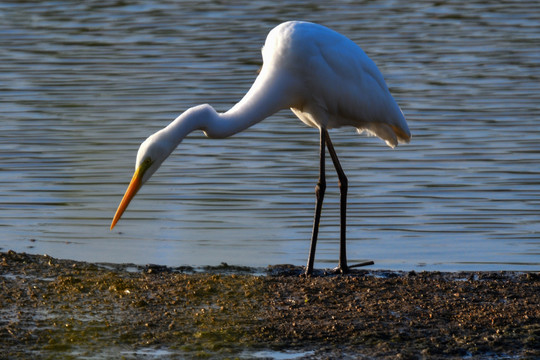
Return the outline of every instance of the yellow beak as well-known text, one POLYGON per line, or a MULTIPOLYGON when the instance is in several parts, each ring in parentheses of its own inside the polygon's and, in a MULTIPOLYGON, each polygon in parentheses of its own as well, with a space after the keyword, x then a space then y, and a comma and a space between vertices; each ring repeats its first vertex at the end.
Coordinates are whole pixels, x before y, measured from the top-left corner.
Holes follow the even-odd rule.
POLYGON ((141 182, 142 176, 146 168, 143 168, 143 166, 139 166, 136 170, 126 191, 123 198, 120 203, 111 224, 110 229, 112 230, 121 217, 124 212, 128 206, 130 202, 136 194, 140 188, 142 184, 141 182))

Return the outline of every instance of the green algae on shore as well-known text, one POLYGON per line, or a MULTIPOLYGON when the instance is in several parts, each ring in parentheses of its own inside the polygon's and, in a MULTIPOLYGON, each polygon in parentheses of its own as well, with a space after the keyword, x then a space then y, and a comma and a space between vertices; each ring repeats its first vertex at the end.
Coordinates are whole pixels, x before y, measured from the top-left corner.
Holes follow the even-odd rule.
POLYGON ((296 351, 299 358, 361 357, 378 358, 468 357, 481 359, 496 356, 513 356, 532 359, 540 355, 540 276, 536 273, 504 273, 478 272, 456 273, 422 272, 399 273, 361 270, 347 276, 324 275, 308 278, 297 276, 302 270, 294 267, 270 267, 267 275, 254 275, 254 269, 230 267, 224 264, 199 272, 191 268, 174 269, 156 265, 141 267, 133 265, 93 264, 11 252, 0 253, 0 304, 2 315, 0 322, 0 351, 9 358, 108 358, 112 357, 137 358, 142 352, 161 353, 167 358, 251 358, 258 352, 265 354, 287 350, 296 351))

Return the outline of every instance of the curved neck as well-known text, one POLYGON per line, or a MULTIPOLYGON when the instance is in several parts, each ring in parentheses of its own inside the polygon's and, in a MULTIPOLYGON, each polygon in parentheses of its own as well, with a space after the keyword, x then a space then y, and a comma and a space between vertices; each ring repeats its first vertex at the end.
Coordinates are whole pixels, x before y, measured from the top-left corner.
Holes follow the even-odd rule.
POLYGON ((295 93, 291 77, 283 75, 279 76, 268 71, 259 75, 246 95, 226 113, 218 113, 208 104, 196 106, 187 110, 179 116, 165 128, 159 131, 171 148, 170 152, 190 133, 196 130, 202 130, 208 138, 227 138, 250 127, 282 109, 293 107, 296 103, 296 99, 291 95, 295 93))
POLYGON ((211 123, 208 127, 205 132, 207 136, 221 138, 233 135, 250 127, 277 112, 280 110, 291 107, 293 103, 292 94, 292 85, 288 77, 270 72, 264 72, 259 75, 246 95, 235 105, 231 109, 224 113, 219 115, 219 120, 211 123))
POLYGON ((209 138, 226 138, 244 130, 256 124, 280 110, 289 108, 295 104, 293 84, 290 79, 293 78, 281 73, 277 73, 270 71, 263 71, 256 79, 250 89, 242 99, 229 110, 224 113, 219 114, 215 112, 206 118, 203 122, 203 126, 199 127, 209 138))

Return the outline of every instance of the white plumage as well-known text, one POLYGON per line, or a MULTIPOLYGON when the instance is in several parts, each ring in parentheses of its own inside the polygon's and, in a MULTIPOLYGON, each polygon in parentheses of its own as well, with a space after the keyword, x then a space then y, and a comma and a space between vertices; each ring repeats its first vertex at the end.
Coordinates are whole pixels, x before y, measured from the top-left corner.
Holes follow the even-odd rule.
POLYGON ((351 126, 362 132, 377 136, 393 147, 402 142, 409 142, 411 135, 402 112, 390 93, 380 72, 374 63, 359 46, 344 36, 321 25, 306 22, 292 21, 281 24, 270 31, 262 50, 263 64, 261 71, 247 94, 227 112, 219 114, 209 105, 200 105, 187 110, 165 128, 152 135, 141 144, 137 157, 135 174, 119 206, 111 225, 111 230, 115 225, 140 187, 147 181, 163 162, 188 134, 196 130, 202 130, 210 138, 224 138, 244 130, 282 109, 290 108, 298 118, 306 124, 319 129, 321 134, 321 172, 317 189, 317 202, 310 255, 306 273, 312 272, 316 241, 325 185, 324 151, 327 146, 338 174, 342 196, 341 213, 341 250, 338 270, 342 272, 348 271, 345 252, 345 232, 347 180, 342 170, 326 129, 344 126, 351 126))

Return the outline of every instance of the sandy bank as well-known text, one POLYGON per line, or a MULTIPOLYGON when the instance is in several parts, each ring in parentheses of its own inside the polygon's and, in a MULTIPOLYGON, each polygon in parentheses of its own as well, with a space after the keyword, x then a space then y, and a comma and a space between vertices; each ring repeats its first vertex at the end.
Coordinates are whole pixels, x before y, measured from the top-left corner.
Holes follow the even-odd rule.
POLYGON ((284 355, 285 351, 294 351, 298 358, 404 358, 408 359, 465 357, 476 359, 513 356, 532 359, 540 357, 540 277, 538 273, 486 272, 442 273, 437 272, 403 273, 361 270, 347 276, 323 275, 307 278, 300 277, 301 268, 282 266, 269 268, 267 275, 254 275, 255 269, 224 266, 203 270, 157 266, 138 267, 134 265, 97 264, 55 259, 50 257, 10 252, 0 253, 0 312, 0 357, 15 358, 95 359, 106 358, 250 358, 258 356, 284 355))

